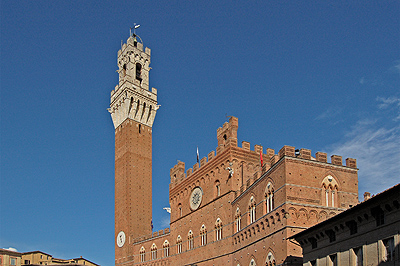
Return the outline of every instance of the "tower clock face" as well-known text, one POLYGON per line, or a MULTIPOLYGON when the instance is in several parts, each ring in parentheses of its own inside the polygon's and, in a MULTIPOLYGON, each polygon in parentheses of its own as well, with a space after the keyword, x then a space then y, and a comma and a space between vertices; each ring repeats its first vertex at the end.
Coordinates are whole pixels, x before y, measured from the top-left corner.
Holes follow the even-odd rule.
POLYGON ((116 242, 117 240, 117 245, 118 247, 122 247, 124 245, 125 241, 125 233, 122 231, 120 231, 117 237, 116 242))
POLYGON ((201 188, 199 187, 195 187, 197 188, 194 188, 190 196, 189 202, 191 210, 195 210, 200 206, 202 199, 203 192, 201 188))

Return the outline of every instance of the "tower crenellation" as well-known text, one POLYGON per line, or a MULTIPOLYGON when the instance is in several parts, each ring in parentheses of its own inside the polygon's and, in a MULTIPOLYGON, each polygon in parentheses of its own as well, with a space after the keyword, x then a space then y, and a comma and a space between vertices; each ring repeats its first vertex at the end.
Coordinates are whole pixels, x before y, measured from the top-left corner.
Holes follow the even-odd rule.
POLYGON ((154 121, 155 116, 159 106, 157 103, 157 89, 153 88, 149 91, 149 82, 150 60, 151 50, 146 47, 143 52, 143 44, 137 41, 136 37, 131 36, 118 52, 117 65, 118 65, 119 83, 111 93, 110 108, 108 109, 111 114, 115 129, 128 118, 140 123, 151 127, 154 121))

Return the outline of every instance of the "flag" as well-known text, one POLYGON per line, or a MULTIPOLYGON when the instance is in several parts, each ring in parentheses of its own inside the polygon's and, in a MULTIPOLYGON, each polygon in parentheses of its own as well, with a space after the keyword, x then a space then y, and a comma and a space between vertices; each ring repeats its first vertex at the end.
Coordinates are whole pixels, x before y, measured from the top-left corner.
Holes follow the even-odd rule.
POLYGON ((197 146, 197 163, 199 163, 199 151, 197 146))
POLYGON ((263 167, 263 161, 262 150, 260 150, 260 155, 261 167, 263 167))

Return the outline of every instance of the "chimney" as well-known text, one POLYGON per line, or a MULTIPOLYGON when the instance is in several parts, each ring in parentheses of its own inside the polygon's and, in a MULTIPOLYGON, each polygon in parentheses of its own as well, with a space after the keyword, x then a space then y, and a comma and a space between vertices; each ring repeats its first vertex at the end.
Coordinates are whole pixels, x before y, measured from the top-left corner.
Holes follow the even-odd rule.
POLYGON ((364 201, 365 201, 371 198, 371 193, 370 192, 366 192, 362 195, 364 195, 364 201))

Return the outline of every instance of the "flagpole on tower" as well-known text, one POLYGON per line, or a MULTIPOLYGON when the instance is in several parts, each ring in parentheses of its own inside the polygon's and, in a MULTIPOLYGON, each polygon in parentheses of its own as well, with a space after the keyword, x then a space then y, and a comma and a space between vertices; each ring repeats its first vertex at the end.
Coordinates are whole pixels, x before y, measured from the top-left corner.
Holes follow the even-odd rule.
POLYGON ((198 145, 197 148, 197 163, 199 163, 199 154, 198 145))
POLYGON ((140 27, 140 25, 136 23, 134 23, 134 27, 132 27, 134 28, 130 27, 130 34, 131 38, 133 36, 134 37, 138 36, 136 34, 136 29, 140 27), (133 35, 132 32, 132 28, 133 30, 133 35))

